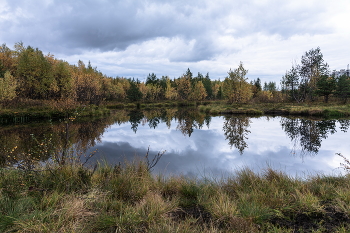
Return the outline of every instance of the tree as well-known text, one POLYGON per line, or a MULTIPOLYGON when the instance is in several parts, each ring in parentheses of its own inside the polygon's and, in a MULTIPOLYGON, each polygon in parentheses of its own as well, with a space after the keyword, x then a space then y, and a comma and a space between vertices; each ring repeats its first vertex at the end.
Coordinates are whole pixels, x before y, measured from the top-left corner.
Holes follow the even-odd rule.
POLYGON ((317 82, 316 87, 317 85, 316 94, 320 96, 324 96, 324 102, 328 103, 329 95, 330 95, 335 91, 336 87, 336 82, 334 78, 335 77, 330 77, 326 75, 322 75, 317 82))
POLYGON ((16 93, 17 83, 16 79, 10 74, 10 71, 6 71, 3 78, 1 76, 0 79, 0 101, 9 100, 10 100, 14 99, 17 95, 16 93))
POLYGON ((223 85, 223 90, 224 94, 228 99, 229 103, 240 103, 248 101, 252 96, 253 95, 250 84, 247 82, 247 78, 245 77, 248 71, 244 69, 242 61, 238 68, 233 71, 230 69, 229 73, 228 71, 229 76, 225 78, 223 85))
POLYGON ((126 95, 127 93, 127 98, 131 101, 139 101, 143 96, 142 92, 140 91, 138 86, 139 82, 138 80, 135 81, 134 79, 129 81, 130 83, 130 88, 127 90, 126 95))
POLYGON ((130 82, 125 78, 119 77, 114 78, 116 79, 112 79, 112 82, 115 87, 115 91, 116 99, 123 100, 125 99, 127 95, 126 94, 130 87, 130 82))
POLYGON ((101 91, 102 89, 102 81, 103 77, 101 73, 100 73, 94 69, 91 68, 91 64, 90 64, 87 69, 82 61, 78 61, 78 67, 75 67, 73 72, 72 75, 73 76, 76 95, 77 100, 80 101, 89 102, 90 104, 94 104, 98 105, 102 99, 101 91))
POLYGON ((170 79, 168 77, 166 80, 166 84, 165 97, 166 99, 173 100, 177 99, 177 97, 178 95, 176 90, 175 87, 173 87, 170 79))
POLYGON ((304 92, 302 86, 306 86, 302 84, 301 83, 298 68, 294 66, 292 66, 292 68, 288 71, 286 73, 282 78, 281 84, 283 93, 284 92, 286 92, 290 99, 295 101, 297 102, 301 102, 306 99, 305 98, 304 92))
POLYGON ((218 89, 217 98, 217 99, 222 100, 224 97, 222 85, 220 85, 218 89))
POLYGON ((1 60, 0 63, 0 78, 3 78, 6 71, 6 69, 3 64, 1 60))
POLYGON ((251 82, 253 95, 254 98, 258 96, 258 93, 262 91, 261 81, 260 78, 257 78, 257 80, 253 80, 255 81, 251 82))
POLYGON ((58 94, 59 98, 63 99, 72 98, 74 95, 74 81, 69 64, 66 62, 60 61, 55 64, 53 69, 54 75, 54 79, 55 79, 58 86, 59 92, 58 94))
POLYGON ((214 99, 222 99, 223 95, 221 85, 222 87, 222 82, 219 80, 214 80, 216 81, 212 81, 212 95, 214 99))
POLYGON ((154 73, 150 74, 149 74, 146 80, 146 84, 145 82, 146 85, 152 84, 154 85, 159 84, 159 81, 154 73))
POLYGON ((306 101, 304 100, 308 99, 313 100, 316 93, 317 85, 318 81, 323 74, 328 76, 329 72, 328 64, 324 62, 322 53, 319 47, 315 49, 311 49, 304 54, 301 59, 301 65, 297 64, 292 66, 291 70, 286 72, 286 75, 282 77, 282 81, 281 82, 283 91, 286 91, 292 99, 298 102, 306 101))
POLYGON ((157 84, 151 84, 147 85, 148 89, 147 96, 148 99, 152 101, 157 100, 159 100, 161 97, 162 92, 162 88, 157 84))
POLYGON ((213 98, 213 92, 210 78, 209 77, 209 73, 207 73, 202 82, 203 82, 203 84, 207 94, 207 99, 209 99, 213 98))
POLYGON ((49 96, 49 90, 54 80, 51 64, 47 60, 39 49, 33 49, 32 47, 28 46, 24 51, 19 54, 19 58, 17 68, 17 76, 19 79, 20 94, 24 97, 36 99, 47 99, 49 96))
POLYGON ((139 90, 142 94, 142 97, 145 101, 146 99, 149 100, 150 98, 150 96, 148 96, 149 91, 150 93, 149 86, 151 85, 146 86, 145 83, 141 82, 143 83, 138 83, 137 86, 139 90))
POLYGON ((192 80, 193 76, 193 75, 189 68, 188 68, 185 74, 186 77, 190 79, 190 82, 192 80))
POLYGON ((264 86, 263 90, 265 91, 269 91, 273 93, 273 92, 277 91, 276 83, 271 81, 267 83, 265 82, 264 81, 264 86))
POLYGON ((178 93, 178 97, 183 100, 188 100, 188 98, 190 94, 192 89, 191 80, 189 76, 185 75, 176 80, 177 89, 178 93))
POLYGON ((321 52, 320 47, 315 48, 317 49, 312 49, 307 52, 302 56, 301 60, 301 64, 299 70, 300 76, 302 77, 303 81, 307 87, 306 86, 305 91, 307 91, 306 95, 311 99, 313 99, 313 96, 317 88, 317 83, 319 79, 322 75, 328 75, 329 73, 329 69, 328 64, 324 62, 323 58, 323 54, 321 52))
POLYGON ((342 99, 345 104, 350 96, 350 78, 345 75, 342 75, 336 79, 336 88, 335 93, 338 98, 342 99))
POLYGON ((207 96, 206 89, 205 89, 203 84, 202 81, 198 81, 195 85, 195 86, 192 93, 191 94, 191 99, 198 101, 204 100, 206 97, 207 96))
POLYGON ((5 43, 0 46, 0 65, 2 68, 0 66, 0 72, 3 70, 2 76, 0 73, 0 75, 2 78, 4 74, 8 69, 13 75, 15 73, 16 65, 16 60, 14 51, 7 47, 5 43))
POLYGON ((257 80, 254 81, 254 85, 257 89, 257 91, 261 91, 262 90, 261 81, 259 77, 258 76, 257 80))

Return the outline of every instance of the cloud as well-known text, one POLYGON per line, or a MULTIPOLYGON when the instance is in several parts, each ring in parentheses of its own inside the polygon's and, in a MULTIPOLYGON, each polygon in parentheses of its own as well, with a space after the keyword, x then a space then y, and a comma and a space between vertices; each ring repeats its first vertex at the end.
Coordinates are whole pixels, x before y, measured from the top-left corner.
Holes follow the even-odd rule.
POLYGON ((112 76, 134 76, 139 78, 151 72, 178 77, 188 68, 204 73, 210 72, 215 79, 225 77, 227 71, 237 65, 242 61, 246 64, 252 79, 260 76, 279 79, 297 56, 299 60, 303 52, 319 46, 333 63, 328 62, 337 69, 349 62, 345 60, 349 50, 344 47, 350 36, 347 32, 349 17, 350 4, 345 0, 340 0, 336 2, 311 0, 307 1, 279 1, 275 0, 221 1, 189 1, 127 0, 123 1, 105 0, 94 1, 90 0, 38 0, 34 1, 20 0, 16 1, 0 0, 0 40, 10 45, 22 41, 27 45, 39 48, 45 52, 50 52, 72 63, 81 60, 89 60, 100 68, 102 72, 112 76), (104 56, 112 56, 114 62, 105 61, 104 56))
POLYGON ((225 33, 237 37, 253 32, 260 32, 268 34, 279 34, 287 37, 296 33, 312 33, 325 30, 323 25, 310 22, 321 13, 325 4, 319 4, 312 6, 290 8, 287 3, 270 2, 254 5, 251 0, 244 4, 227 2, 217 5, 212 11, 213 4, 209 2, 196 1, 192 2, 176 1, 167 2, 157 1, 113 1, 109 0, 99 1, 43 1, 35 2, 27 1, 5 2, 6 8, 5 13, 17 12, 7 22, 11 22, 11 27, 24 29, 26 26, 29 38, 36 34, 49 39, 55 39, 64 43, 71 48, 99 49, 103 51, 112 50, 125 50, 128 46, 160 37, 172 38, 177 37, 183 37, 187 41, 197 40, 195 48, 206 48, 201 42, 210 38, 210 33, 219 34, 225 33))

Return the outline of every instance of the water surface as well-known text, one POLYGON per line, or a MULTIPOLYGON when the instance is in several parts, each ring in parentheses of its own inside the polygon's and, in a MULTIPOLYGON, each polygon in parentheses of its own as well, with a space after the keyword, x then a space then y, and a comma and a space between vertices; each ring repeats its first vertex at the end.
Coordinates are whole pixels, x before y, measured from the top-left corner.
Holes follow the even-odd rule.
POLYGON ((194 120, 190 118, 174 118, 165 120, 143 117, 138 124, 128 122, 111 125, 101 137, 101 141, 93 148, 100 152, 96 159, 105 158, 110 164, 126 159, 132 159, 135 155, 142 156, 146 153, 148 146, 150 150, 150 156, 156 154, 160 151, 166 151, 162 158, 154 169, 154 173, 169 174, 182 174, 187 176, 208 177, 220 177, 225 176, 235 170, 247 167, 257 172, 268 167, 283 171, 293 176, 301 176, 318 173, 335 175, 341 173, 340 164, 344 160, 335 153, 341 153, 345 155, 350 155, 349 133, 347 132, 349 125, 349 120, 319 120, 279 117, 216 116, 194 120))
POLYGON ((343 160, 337 153, 350 157, 349 129, 350 121, 346 119, 330 120, 265 116, 259 117, 237 116, 209 116, 192 109, 165 109, 153 111, 130 111, 121 110, 103 119, 90 119, 71 121, 63 121, 59 123, 38 123, 29 125, 1 126, 0 131, 1 155, 0 160, 2 164, 15 164, 19 161, 25 161, 29 155, 41 162, 51 158, 53 154, 67 154, 73 151, 80 151, 85 155, 94 154, 87 164, 92 164, 102 160, 111 164, 116 164, 125 160, 132 160, 136 158, 144 158, 149 148, 149 159, 159 153, 165 152, 159 162, 153 169, 153 174, 176 175, 217 178, 224 177, 238 169, 249 168, 256 172, 260 172, 268 167, 283 171, 292 176, 301 176, 318 173, 329 175, 336 175, 344 171, 339 167, 343 160), (16 156, 15 160, 10 156, 16 156))

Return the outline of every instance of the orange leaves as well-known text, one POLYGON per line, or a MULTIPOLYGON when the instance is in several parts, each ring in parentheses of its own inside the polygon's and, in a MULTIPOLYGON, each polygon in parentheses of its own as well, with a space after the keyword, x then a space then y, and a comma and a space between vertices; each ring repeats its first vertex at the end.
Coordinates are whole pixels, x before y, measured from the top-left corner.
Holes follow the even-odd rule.
POLYGON ((182 77, 176 80, 177 89, 178 93, 178 97, 183 100, 187 100, 189 96, 192 89, 191 86, 191 82, 189 77, 187 76, 182 76, 182 77))

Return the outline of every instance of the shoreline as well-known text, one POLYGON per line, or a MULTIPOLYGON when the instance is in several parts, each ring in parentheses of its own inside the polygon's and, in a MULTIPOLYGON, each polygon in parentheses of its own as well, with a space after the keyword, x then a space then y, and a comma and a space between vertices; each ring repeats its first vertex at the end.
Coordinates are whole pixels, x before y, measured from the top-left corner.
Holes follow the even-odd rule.
POLYGON ((102 116, 108 114, 112 111, 119 109, 134 109, 147 110, 163 108, 195 107, 201 112, 213 115, 237 114, 256 115, 276 115, 285 116, 289 115, 294 116, 312 116, 329 118, 332 117, 346 117, 350 116, 350 104, 334 104, 306 103, 299 104, 293 103, 259 103, 237 104, 228 104, 224 101, 214 101, 192 102, 185 101, 181 102, 177 101, 172 102, 143 103, 107 103, 99 106, 93 105, 80 105, 76 108, 62 109, 57 109, 47 106, 32 108, 33 107, 13 109, 0 109, 0 123, 18 123, 41 119, 61 119, 66 117, 85 116, 102 116))

